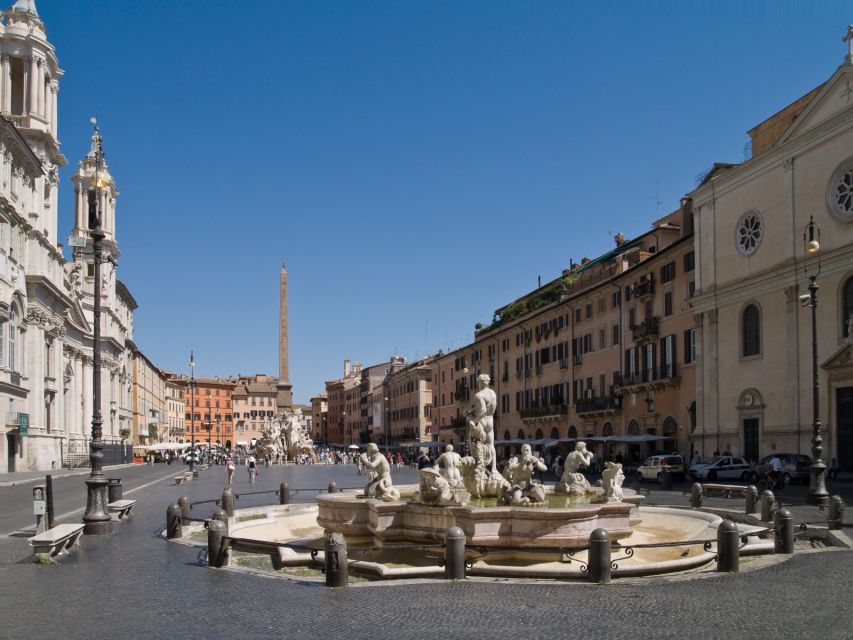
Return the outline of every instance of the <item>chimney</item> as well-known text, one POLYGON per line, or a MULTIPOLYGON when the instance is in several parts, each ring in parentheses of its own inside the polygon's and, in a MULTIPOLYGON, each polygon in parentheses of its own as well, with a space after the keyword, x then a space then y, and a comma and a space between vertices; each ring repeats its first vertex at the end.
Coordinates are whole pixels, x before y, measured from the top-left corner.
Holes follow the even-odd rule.
POLYGON ((683 197, 680 202, 681 208, 682 225, 681 226, 683 235, 690 235, 694 233, 693 206, 692 198, 687 197, 683 197))
POLYGON ((621 246, 625 241, 624 236, 621 232, 616 234, 614 239, 617 248, 621 246))
POLYGON ((351 363, 349 359, 345 359, 344 362, 344 377, 346 377, 350 375, 351 367, 351 363))

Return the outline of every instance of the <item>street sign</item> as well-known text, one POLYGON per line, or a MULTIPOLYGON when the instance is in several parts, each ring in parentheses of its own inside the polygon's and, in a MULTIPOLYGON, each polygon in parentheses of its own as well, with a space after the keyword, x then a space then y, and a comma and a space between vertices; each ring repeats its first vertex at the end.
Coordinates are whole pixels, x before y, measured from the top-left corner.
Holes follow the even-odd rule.
POLYGON ((29 421, 29 414, 18 412, 19 435, 21 436, 28 435, 29 421))

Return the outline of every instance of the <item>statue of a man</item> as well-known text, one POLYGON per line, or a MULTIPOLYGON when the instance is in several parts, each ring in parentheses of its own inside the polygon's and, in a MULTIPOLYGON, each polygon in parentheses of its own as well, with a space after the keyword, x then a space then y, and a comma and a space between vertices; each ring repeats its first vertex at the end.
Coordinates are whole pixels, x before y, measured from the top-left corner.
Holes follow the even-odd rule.
POLYGON ((583 474, 579 472, 581 467, 589 467, 592 460, 593 454, 586 449, 586 444, 582 441, 578 441, 575 446, 575 450, 568 454, 566 458, 563 474, 556 488, 559 493, 568 493, 583 494, 589 491, 590 486, 588 481, 583 474))
POLYGON ((497 474, 496 461, 496 452, 494 444, 494 415, 496 408, 496 393, 489 387, 490 377, 486 374, 477 375, 477 391, 474 395, 473 407, 467 412, 469 440, 476 440, 483 444, 486 450, 484 464, 488 464, 492 474, 497 474))
POLYGON ((360 455, 360 461, 368 471, 369 482, 365 490, 365 495, 377 498, 384 501, 398 500, 400 496, 398 491, 393 487, 390 472, 390 466, 385 456, 380 453, 378 447, 375 443, 368 443, 366 453, 360 455))
POLYGON ((459 467, 461 463, 461 456, 455 452, 452 443, 445 446, 445 451, 436 459, 435 464, 436 467, 444 466, 446 478, 450 486, 455 488, 462 484, 462 476, 459 467))
POLYGON ((513 485, 518 485, 525 488, 533 484, 532 475, 535 470, 546 471, 547 466, 532 454, 532 448, 528 443, 521 446, 521 454, 510 459, 509 464, 504 472, 504 476, 513 485))

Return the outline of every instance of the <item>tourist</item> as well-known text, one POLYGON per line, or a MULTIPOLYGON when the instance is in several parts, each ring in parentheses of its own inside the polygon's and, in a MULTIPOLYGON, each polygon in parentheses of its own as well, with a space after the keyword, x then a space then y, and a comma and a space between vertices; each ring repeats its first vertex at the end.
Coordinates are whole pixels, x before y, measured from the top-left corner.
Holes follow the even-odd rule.
POLYGON ((226 464, 227 484, 229 485, 233 484, 233 477, 235 466, 233 459, 229 455, 227 458, 226 464))
POLYGON ((257 472, 256 465, 256 460, 253 454, 250 453, 246 460, 246 463, 249 475, 249 482, 254 484, 257 472))

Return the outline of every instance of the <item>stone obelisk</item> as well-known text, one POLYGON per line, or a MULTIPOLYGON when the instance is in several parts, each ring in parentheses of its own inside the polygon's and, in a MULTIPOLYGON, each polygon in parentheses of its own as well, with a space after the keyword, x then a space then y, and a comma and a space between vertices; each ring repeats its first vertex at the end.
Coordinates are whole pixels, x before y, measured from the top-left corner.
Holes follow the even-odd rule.
POLYGON ((277 410, 278 415, 293 407, 292 393, 292 386, 289 379, 288 330, 287 272, 283 260, 280 275, 280 299, 279 342, 279 373, 276 398, 277 410))

